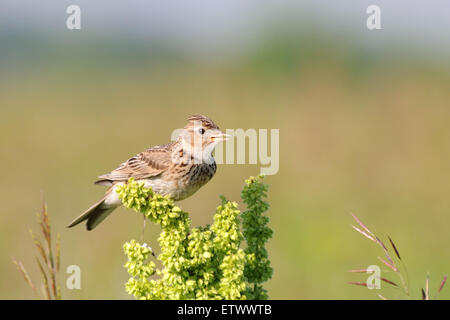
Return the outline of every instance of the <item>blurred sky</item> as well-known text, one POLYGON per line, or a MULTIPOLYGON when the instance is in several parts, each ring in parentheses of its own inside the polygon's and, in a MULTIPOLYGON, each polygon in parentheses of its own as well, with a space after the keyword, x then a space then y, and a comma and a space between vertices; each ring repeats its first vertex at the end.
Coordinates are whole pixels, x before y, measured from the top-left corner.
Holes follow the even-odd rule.
POLYGON ((249 45, 250 40, 257 41, 264 33, 264 27, 273 24, 287 28, 311 28, 333 34, 337 37, 350 37, 370 48, 382 48, 386 45, 398 44, 418 50, 430 57, 447 57, 450 52, 450 1, 446 0, 422 1, 418 0, 377 1, 355 0, 330 1, 320 0, 285 0, 211 1, 203 0, 181 1, 151 1, 133 0, 112 3, 106 0, 88 1, 56 1, 42 0, 38 2, 27 0, 2 0, 0 4, 0 33, 17 32, 67 35, 68 31, 65 26, 66 8, 71 4, 80 5, 82 12, 82 33, 91 36, 126 36, 137 40, 152 39, 164 39, 191 53, 214 56, 235 53, 249 45), (366 7, 371 4, 380 5, 383 31, 367 31, 366 26, 366 7))

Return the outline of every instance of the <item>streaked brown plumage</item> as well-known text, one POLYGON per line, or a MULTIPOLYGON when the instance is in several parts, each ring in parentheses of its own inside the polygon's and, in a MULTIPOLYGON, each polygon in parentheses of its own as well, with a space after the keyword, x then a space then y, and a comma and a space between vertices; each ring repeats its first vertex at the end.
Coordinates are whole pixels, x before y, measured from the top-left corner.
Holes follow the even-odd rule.
POLYGON ((138 181, 143 181, 146 187, 151 187, 153 191, 164 195, 168 195, 175 200, 181 200, 190 196, 211 179, 216 171, 216 165, 212 153, 216 145, 227 138, 213 121, 204 116, 195 115, 188 118, 188 122, 175 142, 150 148, 129 159, 110 173, 99 176, 99 180, 95 182, 97 185, 108 186, 108 190, 103 198, 70 223, 67 227, 72 227, 86 220, 87 229, 92 230, 115 209, 122 204, 115 190, 115 187, 128 181, 131 177, 138 181))

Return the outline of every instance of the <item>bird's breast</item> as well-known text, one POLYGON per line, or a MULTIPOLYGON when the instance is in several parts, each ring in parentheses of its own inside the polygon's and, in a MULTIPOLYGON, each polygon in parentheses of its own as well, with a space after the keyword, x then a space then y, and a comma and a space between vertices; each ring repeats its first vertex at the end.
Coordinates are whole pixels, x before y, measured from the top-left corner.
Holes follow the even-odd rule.
POLYGON ((193 194, 210 180, 214 175, 216 171, 216 165, 214 161, 213 163, 190 164, 186 165, 180 164, 175 165, 159 176, 148 179, 145 180, 145 187, 151 187, 153 191, 163 195, 168 195, 175 200, 182 200, 192 195, 193 194))

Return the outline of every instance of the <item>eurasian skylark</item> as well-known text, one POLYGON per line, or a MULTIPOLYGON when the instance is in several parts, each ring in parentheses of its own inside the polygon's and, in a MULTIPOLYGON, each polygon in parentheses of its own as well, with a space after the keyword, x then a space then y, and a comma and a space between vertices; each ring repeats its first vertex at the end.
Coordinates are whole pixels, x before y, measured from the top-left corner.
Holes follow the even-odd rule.
POLYGON ((99 176, 99 180, 95 184, 109 187, 103 198, 70 223, 67 227, 72 227, 86 220, 87 230, 92 230, 114 210, 122 204, 116 191, 116 187, 126 183, 130 177, 139 182, 143 181, 146 188, 151 187, 153 191, 162 195, 167 195, 176 201, 185 199, 193 194, 213 177, 216 171, 216 164, 212 153, 217 144, 221 141, 226 140, 229 136, 223 133, 213 121, 203 115, 194 115, 188 118, 188 122, 175 142, 157 146, 148 149, 131 158, 110 173, 99 176))

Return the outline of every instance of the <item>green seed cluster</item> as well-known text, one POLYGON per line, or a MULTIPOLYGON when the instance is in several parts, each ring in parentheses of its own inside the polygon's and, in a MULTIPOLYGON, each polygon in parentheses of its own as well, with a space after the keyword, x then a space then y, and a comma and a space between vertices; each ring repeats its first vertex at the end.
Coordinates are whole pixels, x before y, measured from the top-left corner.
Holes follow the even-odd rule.
MULTIPOLYGON (((154 262, 150 260, 152 252, 150 248, 133 240, 124 244, 124 251, 128 258, 125 267, 131 277, 126 284, 126 291, 139 299, 243 299, 268 297, 261 285, 261 279, 269 279, 272 272, 268 264, 267 253, 264 248, 256 250, 252 249, 254 243, 258 245, 264 244, 268 237, 261 240, 252 239, 246 250, 240 248, 244 236, 240 230, 239 211, 235 202, 231 202, 222 197, 222 203, 216 208, 213 225, 204 227, 190 228, 191 222, 187 212, 182 211, 169 197, 154 193, 142 183, 130 179, 127 184, 119 187, 117 191, 122 202, 127 207, 143 214, 153 222, 159 224, 162 228, 158 241, 162 251, 157 258, 162 264, 162 268, 157 268, 154 262), (255 283, 257 283, 259 292, 266 294, 255 294, 255 283), (264 256, 267 262, 256 261, 260 256, 264 256), (268 267, 271 274, 267 274, 268 267)), ((255 199, 250 205, 243 231, 254 237, 254 233, 248 233, 245 224, 252 221, 251 214, 259 214, 258 218, 263 218, 264 226, 253 226, 258 230, 267 230, 267 218, 260 215, 266 210, 256 210, 254 205, 262 199, 255 199)), ((262 185, 258 178, 251 178, 253 182, 247 182, 243 194, 254 194, 251 184, 262 185)))
POLYGON ((268 210, 269 204, 264 199, 267 197, 268 185, 261 183, 262 176, 258 177, 251 177, 245 181, 246 183, 241 194, 243 201, 247 206, 247 211, 243 212, 241 216, 242 217, 243 233, 247 243, 247 247, 245 251, 247 258, 244 274, 249 284, 245 293, 248 299, 257 300, 264 300, 269 298, 267 292, 261 285, 272 277, 273 270, 270 266, 270 263, 265 245, 268 239, 272 237, 272 231, 267 225, 270 219, 263 214, 268 210))

